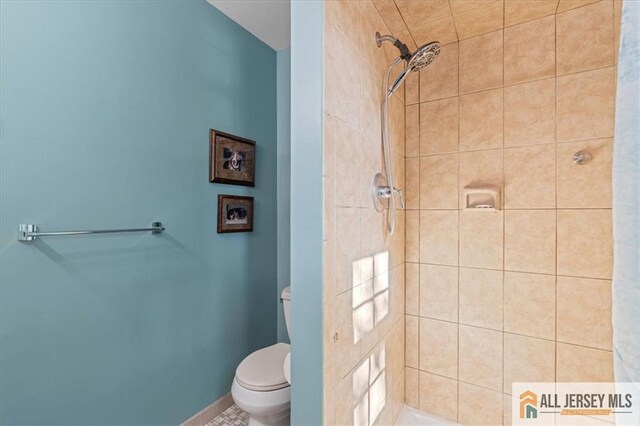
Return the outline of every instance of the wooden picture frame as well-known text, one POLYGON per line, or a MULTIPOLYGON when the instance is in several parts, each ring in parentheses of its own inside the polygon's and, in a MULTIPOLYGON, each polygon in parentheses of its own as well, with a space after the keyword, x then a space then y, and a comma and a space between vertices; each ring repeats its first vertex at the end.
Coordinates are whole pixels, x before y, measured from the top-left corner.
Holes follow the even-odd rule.
POLYGON ((217 233, 252 232, 253 230, 254 202, 254 197, 220 194, 218 197, 217 233))
POLYGON ((214 129, 210 129, 210 155, 209 178, 210 182, 217 183, 240 185, 255 187, 255 154, 256 142, 251 140, 219 131, 214 129))

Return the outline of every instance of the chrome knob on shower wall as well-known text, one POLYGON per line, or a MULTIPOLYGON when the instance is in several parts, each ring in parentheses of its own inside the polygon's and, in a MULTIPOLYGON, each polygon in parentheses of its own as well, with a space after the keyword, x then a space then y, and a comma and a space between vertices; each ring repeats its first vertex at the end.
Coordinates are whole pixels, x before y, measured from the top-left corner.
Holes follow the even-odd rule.
POLYGON ((389 200, 393 197, 399 196, 401 208, 404 208, 404 198, 402 190, 401 190, 394 186, 393 189, 388 185, 387 180, 382 173, 376 173, 373 178, 371 187, 373 200, 376 211, 381 212, 389 206, 389 200))
POLYGON ((592 159, 592 155, 587 151, 586 150, 582 150, 575 153, 572 158, 573 162, 577 165, 583 165, 587 163, 592 159))

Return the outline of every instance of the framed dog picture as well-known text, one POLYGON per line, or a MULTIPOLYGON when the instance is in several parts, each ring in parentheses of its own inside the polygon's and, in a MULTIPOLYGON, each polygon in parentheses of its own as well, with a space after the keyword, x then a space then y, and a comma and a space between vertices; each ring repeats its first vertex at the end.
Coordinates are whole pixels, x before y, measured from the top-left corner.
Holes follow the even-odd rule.
POLYGON ((252 232, 253 228, 254 198, 250 197, 220 194, 218 197, 218 209, 217 232, 220 233, 245 232, 252 232))
POLYGON ((210 182, 219 183, 249 186, 255 186, 255 142, 250 140, 215 130, 210 128, 210 182))

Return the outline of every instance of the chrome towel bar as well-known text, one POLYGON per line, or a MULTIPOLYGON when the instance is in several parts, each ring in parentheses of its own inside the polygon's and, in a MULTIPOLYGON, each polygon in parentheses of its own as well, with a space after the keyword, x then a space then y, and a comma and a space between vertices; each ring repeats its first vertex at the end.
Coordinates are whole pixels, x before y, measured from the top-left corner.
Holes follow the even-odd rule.
POLYGON ((52 236, 63 236, 80 235, 101 234, 122 233, 145 232, 150 232, 153 234, 158 234, 165 230, 161 222, 153 222, 149 228, 136 228, 122 229, 100 230, 85 230, 69 231, 47 232, 37 232, 37 226, 33 224, 23 224, 19 225, 19 229, 18 240, 26 242, 37 240, 37 237, 52 236))

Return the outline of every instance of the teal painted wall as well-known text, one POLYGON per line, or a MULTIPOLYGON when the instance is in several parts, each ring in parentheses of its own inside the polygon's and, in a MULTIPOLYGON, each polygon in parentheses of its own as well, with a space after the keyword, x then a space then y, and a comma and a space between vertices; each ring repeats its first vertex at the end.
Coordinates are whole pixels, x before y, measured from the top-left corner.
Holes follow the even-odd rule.
MULTIPOLYGON (((290 139, 291 125, 291 51, 290 48, 277 51, 277 137, 278 141, 277 148, 277 162, 278 166, 277 179, 277 210, 278 232, 278 294, 281 294, 282 290, 290 284, 290 209, 291 143, 290 139)), ((283 310, 278 303, 278 341, 289 342, 283 310)))
POLYGON ((277 302, 276 234, 276 53, 204 1, 137 1, 51 2, 1 1, 0 233, 0 424, 177 424, 229 391, 236 366, 249 352, 277 341, 277 313, 277 302), (211 127, 257 140, 257 188, 208 183, 208 131, 211 127), (147 226, 153 220, 164 221, 166 234, 44 238, 32 244, 17 242, 17 225, 33 222, 45 230, 147 226), (255 233, 216 235, 217 193, 255 195, 255 233))
POLYGON ((291 8, 291 99, 291 241, 292 331, 292 425, 322 425, 323 391, 323 270, 323 75, 324 71, 323 48, 323 1, 293 1, 291 8))

